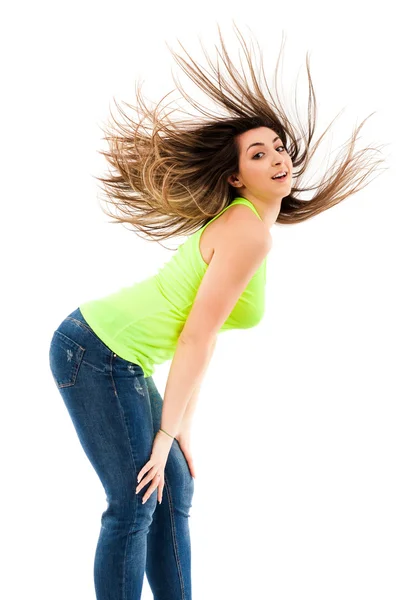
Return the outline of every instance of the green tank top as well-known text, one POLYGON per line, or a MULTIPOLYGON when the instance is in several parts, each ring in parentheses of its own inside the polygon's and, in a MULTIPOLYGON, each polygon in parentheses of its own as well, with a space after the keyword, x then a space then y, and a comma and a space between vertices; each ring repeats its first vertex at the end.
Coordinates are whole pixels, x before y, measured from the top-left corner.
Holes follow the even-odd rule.
MULTIPOLYGON (((201 255, 199 248, 199 239, 205 228, 233 204, 246 204, 257 216, 261 218, 253 204, 245 198, 238 197, 179 246, 170 260, 161 267, 155 275, 123 288, 107 296, 80 304, 79 308, 84 318, 96 335, 119 357, 142 366, 145 378, 154 374, 155 366, 173 358, 178 339, 187 318, 202 279, 208 267, 201 255)), ((264 313, 264 291, 266 279, 266 257, 251 279, 228 317, 222 326, 220 332, 230 329, 241 329, 253 327, 261 321, 264 313)))

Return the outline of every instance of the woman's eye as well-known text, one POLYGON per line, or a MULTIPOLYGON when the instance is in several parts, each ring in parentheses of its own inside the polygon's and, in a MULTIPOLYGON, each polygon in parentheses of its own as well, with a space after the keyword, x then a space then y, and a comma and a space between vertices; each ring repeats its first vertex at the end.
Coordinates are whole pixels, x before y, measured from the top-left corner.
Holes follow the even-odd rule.
MULTIPOLYGON (((262 152, 260 152, 253 156, 253 159, 256 159, 257 156, 259 156, 259 154, 265 154, 262 152)), ((282 145, 276 148, 278 151, 280 147, 281 149, 282 147, 283 151, 285 151, 285 147, 282 145)))

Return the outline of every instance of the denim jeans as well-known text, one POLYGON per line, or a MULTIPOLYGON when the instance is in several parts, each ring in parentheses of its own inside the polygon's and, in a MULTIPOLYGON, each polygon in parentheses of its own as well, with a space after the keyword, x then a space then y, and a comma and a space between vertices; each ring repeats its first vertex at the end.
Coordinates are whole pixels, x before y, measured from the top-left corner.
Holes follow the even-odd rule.
POLYGON ((146 378, 140 365, 121 358, 111 351, 93 331, 78 308, 65 318, 54 332, 50 345, 49 358, 51 373, 69 414, 83 449, 96 472, 106 493, 107 509, 101 514, 101 528, 97 544, 94 565, 94 581, 97 600, 140 600, 145 572, 155 600, 191 600, 191 550, 188 518, 194 490, 194 482, 186 460, 177 440, 173 441, 165 468, 165 479, 162 504, 158 503, 157 487, 144 505, 142 499, 149 486, 150 482, 136 495, 137 474, 150 458, 154 437, 160 427, 163 401, 151 376, 146 378))

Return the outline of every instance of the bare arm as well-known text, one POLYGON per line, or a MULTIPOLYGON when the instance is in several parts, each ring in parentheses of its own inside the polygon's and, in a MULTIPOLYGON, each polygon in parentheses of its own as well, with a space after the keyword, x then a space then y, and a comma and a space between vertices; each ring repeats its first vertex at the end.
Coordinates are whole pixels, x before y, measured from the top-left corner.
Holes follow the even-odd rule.
POLYGON ((243 220, 237 212, 235 217, 230 219, 229 225, 214 251, 212 259, 198 289, 194 302, 179 338, 173 358, 164 394, 161 424, 163 430, 174 437, 178 434, 189 401, 196 389, 200 385, 212 354, 217 334, 238 301, 240 296, 259 267, 270 248, 270 234, 261 221, 255 215, 243 220))
POLYGON ((184 341, 181 336, 178 341, 171 365, 164 394, 161 423, 161 428, 174 437, 179 433, 180 428, 187 405, 196 387, 199 387, 210 359, 213 345, 211 341, 184 341))
POLYGON ((209 359, 200 380, 196 386, 191 396, 186 408, 183 416, 182 421, 181 427, 191 427, 192 422, 194 413, 196 409, 201 386, 204 376, 206 372, 216 344, 216 340, 214 340, 210 352, 209 359))

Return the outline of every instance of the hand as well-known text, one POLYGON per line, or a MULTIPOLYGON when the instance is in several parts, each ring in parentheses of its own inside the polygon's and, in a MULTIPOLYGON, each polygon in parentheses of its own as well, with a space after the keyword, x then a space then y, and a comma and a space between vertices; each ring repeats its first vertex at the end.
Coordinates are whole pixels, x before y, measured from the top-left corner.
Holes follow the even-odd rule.
POLYGON ((183 426, 176 438, 188 464, 190 472, 193 478, 197 477, 196 476, 195 468, 193 462, 191 451, 191 428, 188 424, 187 426, 183 426))
POLYGON ((173 441, 167 434, 159 430, 154 439, 152 451, 150 459, 144 466, 139 473, 137 479, 139 483, 136 489, 136 495, 150 480, 152 483, 144 495, 142 503, 144 504, 158 486, 158 500, 161 504, 163 495, 164 481, 164 471, 167 460, 173 441))

